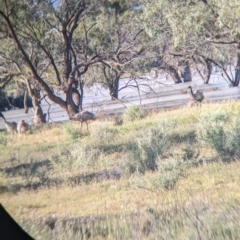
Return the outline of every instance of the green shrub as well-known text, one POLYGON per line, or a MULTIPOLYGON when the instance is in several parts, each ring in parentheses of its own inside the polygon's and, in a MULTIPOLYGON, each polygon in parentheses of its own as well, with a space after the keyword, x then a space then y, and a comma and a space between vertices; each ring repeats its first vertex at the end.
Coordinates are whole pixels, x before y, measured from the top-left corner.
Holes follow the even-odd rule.
POLYGON ((170 190, 174 189, 177 183, 181 177, 186 177, 186 170, 191 167, 195 166, 196 161, 187 161, 189 162, 184 161, 173 158, 172 159, 168 159, 164 161, 162 161, 158 163, 158 167, 157 178, 153 180, 152 184, 157 188, 162 188, 166 190, 170 190))
POLYGON ((110 128, 108 123, 104 124, 102 124, 95 127, 94 131, 92 131, 90 135, 91 135, 91 139, 97 144, 102 146, 105 145, 110 145, 114 140, 117 134, 117 130, 113 128, 110 128))
POLYGON ((125 112, 124 111, 123 118, 124 122, 126 122, 138 120, 143 118, 146 117, 147 113, 146 110, 141 109, 139 106, 133 105, 128 107, 127 108, 125 112))
POLYGON ((168 136, 167 132, 162 128, 152 126, 152 127, 140 130, 137 134, 133 142, 129 144, 128 149, 129 155, 128 153, 128 158, 124 166, 128 173, 132 174, 137 171, 143 173, 147 170, 151 170, 153 171, 157 169, 157 162, 161 157, 165 151, 169 146, 168 136))
MULTIPOLYGON (((196 133, 195 128, 194 130, 190 130, 186 132, 182 132, 182 130, 180 133, 175 131, 171 133, 170 137, 169 135, 169 140, 173 143, 180 144, 178 143, 189 142, 195 142, 196 140, 196 133)), ((173 124, 172 128, 173 130, 175 126, 173 124)))
POLYGON ((155 181, 155 186, 163 188, 167 190, 173 190, 180 177, 184 175, 184 172, 187 166, 187 165, 180 161, 173 159, 160 163, 158 168, 159 176, 156 182, 155 181))
POLYGON ((21 181, 17 183, 15 178, 13 182, 10 181, 8 185, 8 190, 12 189, 16 187, 20 190, 21 186, 24 186, 29 188, 34 187, 35 183, 42 185, 48 182, 49 181, 50 167, 50 161, 47 159, 43 161, 41 159, 37 159, 33 158, 30 156, 23 160, 17 157, 13 157, 8 160, 10 161, 12 166, 8 168, 6 172, 6 176, 9 177, 13 176, 16 177, 20 177, 21 181))
POLYGON ((95 167, 98 162, 98 160, 101 156, 101 151, 97 148, 93 148, 89 146, 85 145, 80 145, 82 146, 71 148, 72 149, 67 149, 59 154, 53 157, 52 161, 54 165, 54 169, 57 171, 64 171, 69 170, 67 171, 79 170, 84 171, 88 170, 89 167, 95 167))
POLYGON ((78 128, 72 123, 70 122, 66 122, 65 124, 64 122, 63 128, 67 134, 68 136, 71 140, 75 140, 80 136, 80 132, 78 128))
POLYGON ((183 160, 187 161, 188 160, 197 160, 198 156, 199 158, 200 153, 198 147, 198 145, 189 141, 188 141, 182 149, 183 151, 183 160))
POLYGON ((90 167, 94 167, 97 163, 101 155, 101 151, 97 148, 93 148, 86 145, 84 145, 79 148, 74 148, 71 152, 71 156, 74 161, 73 166, 75 165, 76 168, 80 168, 82 169, 90 167))
POLYGON ((224 111, 218 111, 206 114, 201 117, 199 121, 198 133, 198 137, 201 141, 214 149, 219 155, 224 156, 232 156, 236 155, 239 147, 240 139, 239 116, 233 116, 231 119, 224 111))
POLYGON ((121 116, 116 116, 114 119, 114 125, 117 126, 121 126, 123 123, 123 117, 121 116))

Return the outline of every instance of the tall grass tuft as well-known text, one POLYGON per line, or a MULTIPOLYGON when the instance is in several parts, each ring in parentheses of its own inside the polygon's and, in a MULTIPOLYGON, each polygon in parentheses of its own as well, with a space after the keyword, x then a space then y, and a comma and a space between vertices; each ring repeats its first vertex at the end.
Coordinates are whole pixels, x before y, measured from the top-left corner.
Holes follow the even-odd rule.
POLYGON ((239 151, 240 133, 240 129, 239 114, 234 116, 230 116, 224 111, 219 110, 209 113, 209 112, 202 115, 199 121, 198 129, 197 133, 200 140, 205 144, 212 148, 216 151, 218 155, 225 157, 232 157, 236 155, 239 151))
POLYGON ((69 138, 69 139, 74 140, 76 140, 80 135, 79 129, 72 123, 70 122, 66 122, 65 124, 64 122, 63 128, 69 138))
POLYGON ((158 161, 164 153, 167 148, 169 147, 168 134, 162 127, 153 126, 148 128, 142 129, 138 132, 133 141, 129 144, 128 149, 129 154, 124 166, 127 173, 131 174, 137 171, 141 173, 145 173, 145 171, 150 170, 155 171, 158 167, 158 161))
POLYGON ((124 122, 131 122, 133 121, 142 119, 147 116, 147 111, 143 109, 142 110, 139 106, 133 105, 131 106, 129 106, 126 110, 123 115, 123 118, 124 122))
POLYGON ((181 177, 185 176, 185 172, 187 168, 191 166, 191 163, 189 163, 181 161, 174 159, 169 159, 165 161, 160 163, 158 169, 158 177, 154 184, 157 188, 162 188, 166 190, 170 190, 174 189, 177 183, 180 178, 181 177))
POLYGON ((85 172, 91 169, 95 168, 102 153, 101 152, 98 148, 94 148, 85 144, 83 144, 83 145, 71 147, 71 148, 66 149, 62 152, 54 157, 52 160, 55 170, 59 172, 70 171, 70 172, 75 171, 81 170, 81 172, 85 172))
POLYGON ((103 145, 107 145, 107 146, 111 144, 115 139, 117 135, 117 130, 109 126, 109 123, 103 123, 103 124, 95 126, 94 131, 91 131, 90 135, 92 140, 95 144, 103 146, 103 145))

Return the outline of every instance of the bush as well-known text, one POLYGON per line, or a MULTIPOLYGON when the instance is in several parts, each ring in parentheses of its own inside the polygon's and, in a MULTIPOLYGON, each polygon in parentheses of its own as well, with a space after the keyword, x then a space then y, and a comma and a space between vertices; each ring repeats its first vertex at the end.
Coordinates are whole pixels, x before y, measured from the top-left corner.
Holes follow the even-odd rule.
POLYGON ((121 116, 116 116, 114 119, 114 125, 117 126, 121 126, 123 123, 123 117, 121 116))
POLYGON ((183 154, 183 160, 187 161, 188 160, 197 160, 198 156, 199 158, 200 152, 198 149, 198 148, 197 144, 191 144, 193 143, 189 141, 190 142, 186 142, 185 146, 182 148, 183 154))
POLYGON ((63 127, 68 136, 71 140, 75 140, 80 136, 80 132, 78 128, 72 123, 70 122, 66 122, 68 123, 64 123, 63 127))
POLYGON ((145 117, 146 117, 147 113, 146 110, 141 109, 139 106, 133 105, 131 106, 129 106, 126 110, 123 115, 123 118, 124 122, 133 121, 141 119, 145 117))
POLYGON ((69 171, 79 170, 83 171, 87 171, 89 167, 93 167, 97 165, 98 160, 101 156, 101 151, 97 148, 91 148, 90 146, 84 145, 79 146, 81 147, 75 147, 71 149, 66 149, 58 155, 54 156, 53 160, 52 161, 54 165, 54 169, 61 172, 62 171, 66 171, 66 169, 69 171))
POLYGON ((221 111, 210 113, 204 115, 200 118, 198 132, 198 137, 201 141, 214 149, 219 155, 224 156, 232 156, 236 155, 239 147, 240 139, 239 116, 233 116, 231 119, 225 112, 221 111))
POLYGON ((157 169, 157 162, 161 157, 165 151, 169 146, 168 135, 166 131, 162 128, 156 127, 151 127, 144 129, 140 130, 136 136, 133 142, 129 144, 128 148, 129 154, 127 161, 124 166, 128 173, 132 174, 137 171, 143 173, 147 170, 151 170, 153 171, 157 169))
POLYGON ((107 123, 106 124, 102 124, 95 127, 94 131, 91 132, 91 137, 93 141, 97 144, 102 146, 105 145, 110 145, 114 140, 117 134, 117 130, 109 127, 107 123))
POLYGON ((173 159, 172 160, 168 160, 165 162, 161 162, 161 164, 159 164, 159 170, 158 168, 159 173, 159 177, 155 184, 156 187, 160 187, 165 189, 168 190, 173 190, 180 177, 184 175, 184 172, 188 165, 183 163, 183 162, 173 159))

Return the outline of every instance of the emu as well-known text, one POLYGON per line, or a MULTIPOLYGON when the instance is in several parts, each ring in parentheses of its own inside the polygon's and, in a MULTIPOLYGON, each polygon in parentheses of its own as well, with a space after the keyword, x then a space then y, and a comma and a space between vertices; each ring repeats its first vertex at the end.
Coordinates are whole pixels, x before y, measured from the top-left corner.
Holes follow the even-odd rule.
POLYGON ((20 120, 17 125, 17 129, 18 133, 23 133, 27 131, 29 126, 24 120, 20 120))
POLYGON ((201 103, 204 99, 204 96, 202 90, 197 90, 193 92, 192 88, 191 86, 187 87, 190 89, 190 94, 194 102, 200 104, 200 108, 201 107, 201 103))
POLYGON ((85 122, 87 126, 87 131, 88 129, 88 121, 91 120, 96 120, 96 116, 92 113, 88 111, 80 111, 80 112, 71 117, 70 119, 74 121, 80 121, 81 123, 81 128, 84 121, 85 122))
POLYGON ((3 114, 0 112, 0 118, 2 118, 3 119, 8 132, 16 133, 17 131, 17 123, 13 121, 14 122, 10 122, 6 121, 6 120, 3 114))

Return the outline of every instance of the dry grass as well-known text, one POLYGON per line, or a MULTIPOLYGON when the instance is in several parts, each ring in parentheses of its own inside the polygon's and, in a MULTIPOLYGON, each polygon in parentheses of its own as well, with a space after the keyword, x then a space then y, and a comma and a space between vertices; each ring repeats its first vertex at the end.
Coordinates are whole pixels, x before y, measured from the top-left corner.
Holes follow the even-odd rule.
POLYGON ((53 212, 57 217, 62 217, 66 216, 71 217, 108 214, 117 214, 123 211, 127 213, 134 212, 139 208, 146 208, 150 206, 158 210, 167 205, 177 202, 185 202, 194 198, 204 201, 207 199, 209 202, 218 203, 228 201, 240 200, 240 177, 238 170, 240 166, 240 161, 227 164, 219 163, 212 163, 189 169, 185 177, 178 182, 176 189, 170 191, 156 188, 152 183, 158 178, 158 173, 148 173, 143 176, 134 176, 129 179, 125 178, 118 180, 104 181, 99 183, 85 184, 73 187, 65 186, 59 188, 53 187, 49 189, 45 188, 34 191, 30 191, 23 190, 17 194, 7 193, 1 195, 0 200, 3 205, 7 208, 12 215, 18 218, 22 217, 26 217, 31 214, 41 217, 53 212))
MULTIPOLYGON (((43 233, 39 229, 38 219, 43 219, 47 216, 53 216, 58 220, 74 218, 85 218, 93 216, 104 217, 103 222, 90 224, 93 231, 90 235, 93 239, 104 239, 108 237, 112 239, 160 239, 160 237, 171 239, 238 239, 240 232, 235 214, 240 212, 240 177, 239 173, 240 163, 237 155, 227 162, 223 162, 220 157, 216 158, 216 151, 208 146, 199 144, 195 134, 199 118, 203 113, 215 111, 220 108, 232 117, 240 113, 240 102, 227 101, 223 103, 203 104, 201 111, 196 107, 185 107, 170 111, 163 111, 150 115, 143 119, 117 126, 112 122, 106 122, 97 121, 91 124, 89 133, 78 125, 56 125, 35 130, 23 136, 14 136, 1 132, 0 159, 2 169, 11 166, 28 163, 31 157, 38 163, 47 159, 54 165, 49 170, 38 168, 34 174, 44 171, 46 183, 33 191, 32 185, 26 187, 26 176, 21 174, 11 175, 0 173, 0 187, 4 189, 0 195, 0 201, 16 220, 31 219, 32 223, 22 223, 33 236, 43 239, 49 239, 50 229, 43 233), (158 161, 159 166, 172 160, 176 163, 180 163, 181 169, 174 173, 175 167, 165 174, 164 170, 146 171, 144 175, 137 172, 130 175, 125 174, 125 162, 129 160, 129 151, 134 151, 129 147, 137 138, 140 131, 151 127, 161 127, 168 131, 168 138, 171 144, 158 161), (100 179, 93 175, 89 180, 76 183, 69 181, 70 178, 81 177, 113 170, 121 174, 120 179, 100 179), (19 191, 11 191, 10 183, 25 186, 19 191), (177 177, 173 185, 162 185, 162 181, 172 181, 171 177, 177 177), (16 162, 9 161, 13 157, 18 158, 16 162), (194 226, 194 221, 198 223, 198 227, 194 226), (204 224, 199 223, 198 216, 204 224)), ((73 231, 67 236, 64 229, 56 227, 55 239, 75 239, 77 233, 73 231)), ((44 181, 38 175, 34 175, 32 184, 44 181)))

